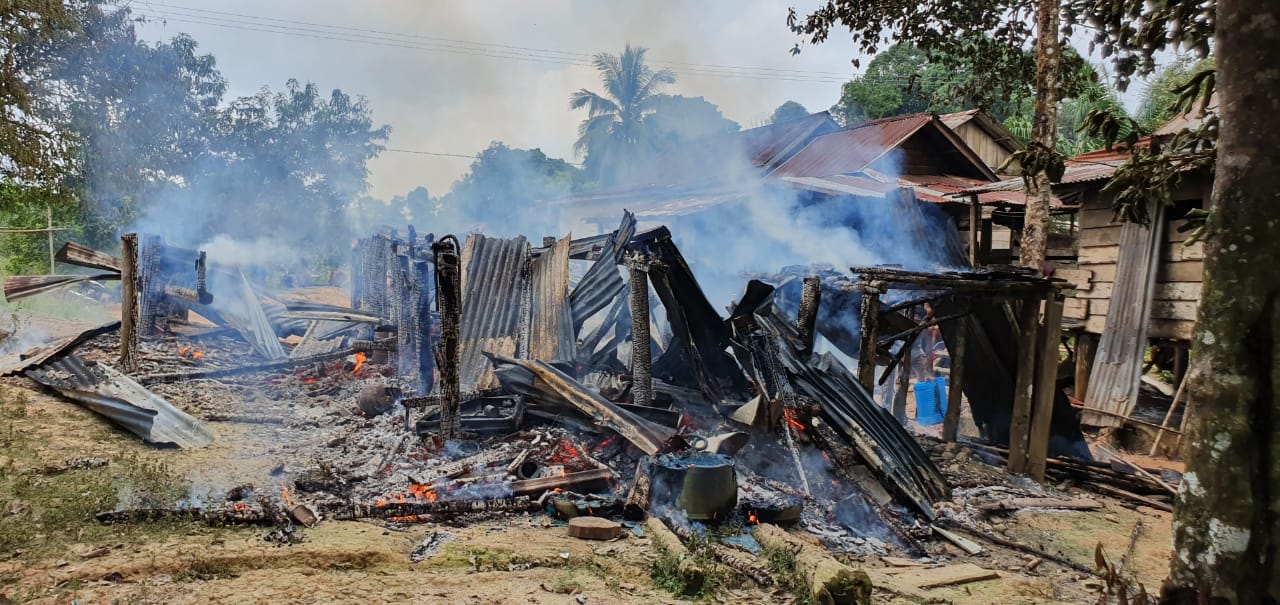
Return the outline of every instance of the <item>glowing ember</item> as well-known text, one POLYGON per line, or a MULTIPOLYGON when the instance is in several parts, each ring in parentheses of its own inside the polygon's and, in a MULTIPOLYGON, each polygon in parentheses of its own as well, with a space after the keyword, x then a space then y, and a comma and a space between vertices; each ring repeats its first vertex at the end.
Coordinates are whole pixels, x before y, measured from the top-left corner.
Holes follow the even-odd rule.
POLYGON ((232 507, 235 512, 243 513, 248 511, 248 505, 244 502, 235 502, 232 507))
POLYGON ((784 418, 789 425, 793 427, 798 431, 803 431, 805 426, 796 419, 794 410, 789 408, 784 408, 783 413, 784 418))
POLYGON ((559 444, 557 451, 551 456, 550 460, 552 464, 562 464, 573 461, 581 456, 580 452, 569 439, 562 439, 559 444))
POLYGON ((755 511, 749 511, 748 516, 748 522, 754 525, 759 524, 759 520, 758 516, 755 511))
POLYGON ((193 360, 197 360, 202 359, 204 355, 204 351, 193 351, 190 356, 193 360))
POLYGON ((361 352, 354 353, 355 364, 352 370, 352 374, 357 374, 365 363, 367 358, 365 353, 361 352))
POLYGON ((290 506, 294 504, 293 500, 291 498, 288 490, 283 481, 281 485, 282 493, 282 498, 285 503, 290 506))

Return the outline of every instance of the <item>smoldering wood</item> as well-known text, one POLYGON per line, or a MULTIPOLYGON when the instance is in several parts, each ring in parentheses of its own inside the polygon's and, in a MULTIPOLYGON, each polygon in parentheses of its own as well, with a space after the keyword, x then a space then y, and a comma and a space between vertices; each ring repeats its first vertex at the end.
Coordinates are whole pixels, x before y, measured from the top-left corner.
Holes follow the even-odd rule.
POLYGON ((440 500, 433 502, 390 502, 379 505, 351 505, 343 507, 327 507, 321 510, 324 518, 338 521, 371 518, 410 518, 422 516, 436 517, 475 513, 512 512, 520 512, 536 510, 540 506, 526 495, 517 495, 509 498, 493 499, 440 500))
POLYGON ((138 523, 158 521, 184 521, 200 522, 212 525, 276 525, 285 523, 285 514, 279 507, 267 502, 261 502, 254 506, 246 505, 242 507, 226 506, 211 508, 191 508, 173 509, 157 508, 116 510, 99 512, 94 516, 98 522, 104 524, 138 523))
POLYGON ((800 354, 806 356, 812 353, 816 336, 815 332, 818 313, 821 300, 821 278, 817 276, 805 276, 803 280, 802 291, 799 309, 797 316, 797 329, 802 347, 800 354))
POLYGON ((599 468, 584 471, 569 473, 559 476, 514 481, 508 484, 512 493, 516 495, 529 495, 557 489, 569 489, 583 486, 607 484, 613 480, 614 474, 610 468, 599 468))
POLYGON ((652 458, 645 456, 637 464, 636 472, 624 504, 624 514, 627 519, 635 521, 642 519, 647 513, 650 503, 652 481, 651 483, 652 458))

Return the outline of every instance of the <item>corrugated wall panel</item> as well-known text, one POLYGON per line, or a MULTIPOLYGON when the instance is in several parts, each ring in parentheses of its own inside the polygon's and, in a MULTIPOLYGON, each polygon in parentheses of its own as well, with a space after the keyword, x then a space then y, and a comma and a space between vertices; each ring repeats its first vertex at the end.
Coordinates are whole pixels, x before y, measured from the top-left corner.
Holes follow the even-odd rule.
POLYGON ((518 346, 521 303, 527 282, 530 256, 528 241, 523 236, 510 239, 494 238, 476 234, 468 237, 462 251, 462 304, 460 334, 460 387, 463 392, 499 386, 484 352, 514 357, 518 346))

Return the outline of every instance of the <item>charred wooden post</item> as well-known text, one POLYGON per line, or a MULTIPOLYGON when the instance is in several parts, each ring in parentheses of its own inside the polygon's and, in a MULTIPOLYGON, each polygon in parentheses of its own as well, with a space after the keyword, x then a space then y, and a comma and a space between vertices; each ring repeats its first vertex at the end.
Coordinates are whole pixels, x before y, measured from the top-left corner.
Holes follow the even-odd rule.
POLYGON ((895 392, 892 404, 892 414, 899 423, 906 423, 906 404, 911 377, 912 365, 912 353, 915 338, 904 340, 901 360, 898 364, 895 385, 895 392))
POLYGON ((362 305, 363 301, 363 287, 364 275, 363 271, 365 262, 366 239, 359 239, 351 250, 351 283, 350 288, 351 300, 350 304, 352 309, 363 309, 362 305))
POLYGON ((200 252, 196 262, 197 284, 196 288, 197 296, 197 302, 204 305, 212 304, 214 298, 207 288, 207 252, 202 250, 200 252))
POLYGON ((646 515, 649 507, 651 495, 651 482, 652 458, 645 456, 639 460, 633 482, 627 496, 623 512, 625 518, 635 521, 643 519, 646 515))
POLYGON ((441 417, 440 435, 445 441, 461 437, 461 422, 459 412, 459 336, 462 303, 461 298, 461 274, 460 247, 457 239, 449 234, 432 245, 436 269, 437 309, 441 319, 441 337, 436 349, 436 361, 440 371, 441 417))
POLYGON ((137 362, 138 334, 137 325, 139 317, 137 284, 138 268, 138 235, 134 233, 126 233, 121 236, 122 257, 121 266, 122 287, 120 365, 125 372, 137 371, 137 362))
POLYGON ((869 392, 874 392, 876 359, 877 353, 877 338, 880 303, 880 296, 884 291, 884 283, 879 281, 869 281, 864 279, 860 284, 862 288, 862 303, 860 317, 860 330, 861 338, 858 363, 858 380, 869 392))
POLYGON ((944 441, 951 442, 956 441, 961 414, 965 364, 966 329, 962 323, 956 331, 956 336, 951 346, 951 369, 946 412, 943 419, 942 437, 944 441))
POLYGON ((978 253, 979 247, 978 230, 980 229, 981 217, 981 211, 979 201, 979 196, 976 194, 970 194, 968 239, 970 263, 975 268, 979 266, 979 257, 978 253))
POLYGON ((631 358, 633 402, 637 405, 651 406, 653 401, 652 368, 649 303, 648 271, 651 265, 651 259, 641 252, 627 255, 625 260, 630 273, 630 295, 629 300, 632 325, 632 347, 631 358))
POLYGON ((156 336, 160 329, 160 317, 163 312, 164 284, 160 274, 162 239, 154 235, 144 235, 139 242, 136 280, 138 299, 138 319, 135 328, 140 338, 156 336))
POLYGON ((1064 298, 1062 294, 1055 291, 1046 299, 1043 323, 1041 327, 1038 361, 1038 374, 1034 391, 1034 407, 1031 419, 1027 471, 1033 480, 1044 481, 1053 404, 1056 391, 1057 371, 1059 360, 1059 349, 1064 298))
POLYGON ((1076 338, 1075 359, 1075 375, 1073 396, 1080 401, 1085 401, 1089 384, 1089 378, 1092 371, 1096 348, 1097 336, 1086 332, 1080 332, 1076 338))
POLYGON ((802 357, 807 358, 813 351, 816 336, 815 332, 817 316, 821 299, 821 278, 817 276, 804 277, 799 310, 797 316, 797 327, 802 347, 802 357))
POLYGON ((415 350, 417 385, 419 393, 429 393, 433 389, 435 365, 431 354, 432 338, 432 324, 430 307, 431 295, 431 264, 424 260, 414 260, 412 264, 414 276, 412 287, 412 298, 414 302, 414 325, 416 352, 415 350))
POLYGON ((581 486, 600 486, 605 485, 612 481, 614 477, 613 471, 608 468, 600 468, 583 471, 568 473, 564 475, 524 480, 514 481, 508 484, 513 495, 530 495, 557 489, 568 489, 581 486))
POLYGON ((1024 474, 1028 471, 1027 459, 1030 433, 1030 424, 1035 381, 1036 339, 1040 302, 1038 298, 1026 298, 1021 301, 1018 319, 1020 334, 1018 345, 1018 359, 1015 382, 1014 398, 1010 424, 1008 469, 1013 473, 1024 474))

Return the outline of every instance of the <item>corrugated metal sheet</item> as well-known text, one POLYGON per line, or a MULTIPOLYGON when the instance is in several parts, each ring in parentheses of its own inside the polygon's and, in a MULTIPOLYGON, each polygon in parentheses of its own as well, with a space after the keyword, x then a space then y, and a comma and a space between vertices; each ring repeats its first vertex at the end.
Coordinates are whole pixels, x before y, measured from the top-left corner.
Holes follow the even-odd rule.
POLYGON ((926 113, 906 116, 897 116, 869 122, 814 138, 801 150, 769 174, 775 177, 820 177, 861 172, 891 151, 912 135, 932 122, 932 117, 926 113))
POLYGON ((38 346, 16 353, 0 356, 0 376, 12 374, 41 363, 62 352, 100 335, 120 329, 121 322, 117 320, 89 328, 73 334, 68 334, 38 346))
POLYGON ((534 260, 531 275, 530 327, 528 348, 529 358, 543 361, 572 360, 575 356, 575 342, 572 315, 568 300, 570 239, 566 237, 559 240, 551 249, 534 260))
POLYGON ((950 487, 928 456, 887 409, 882 408, 845 367, 830 354, 816 355, 803 359, 798 355, 796 345, 799 339, 793 322, 779 311, 771 297, 755 311, 755 321, 771 335, 774 347, 794 386, 819 404, 826 419, 842 434, 879 477, 894 485, 928 519, 934 518, 933 503, 949 498, 950 487))
POLYGON ((606 240, 600 256, 591 266, 573 290, 569 298, 569 303, 571 308, 574 334, 579 331, 586 319, 603 309, 625 289, 626 284, 619 274, 617 266, 621 261, 625 245, 636 233, 636 218, 634 214, 624 210, 623 217, 618 229, 606 240))
POLYGON ((829 113, 824 111, 803 118, 763 126, 742 131, 739 135, 744 152, 753 165, 767 171, 776 167, 799 151, 814 137, 838 131, 840 127, 831 117, 829 113))
POLYGON ((87 362, 74 355, 68 355, 57 360, 26 371, 27 376, 86 406, 140 437, 147 443, 173 445, 185 448, 205 447, 213 442, 214 434, 201 421, 181 411, 162 398, 152 393, 125 375, 107 365, 87 362))
POLYGON ((463 392, 498 386, 485 352, 515 357, 520 333, 520 312, 527 286, 530 255, 528 241, 522 236, 510 239, 495 238, 474 233, 466 239, 462 252, 462 300, 459 360, 460 387, 463 392))

